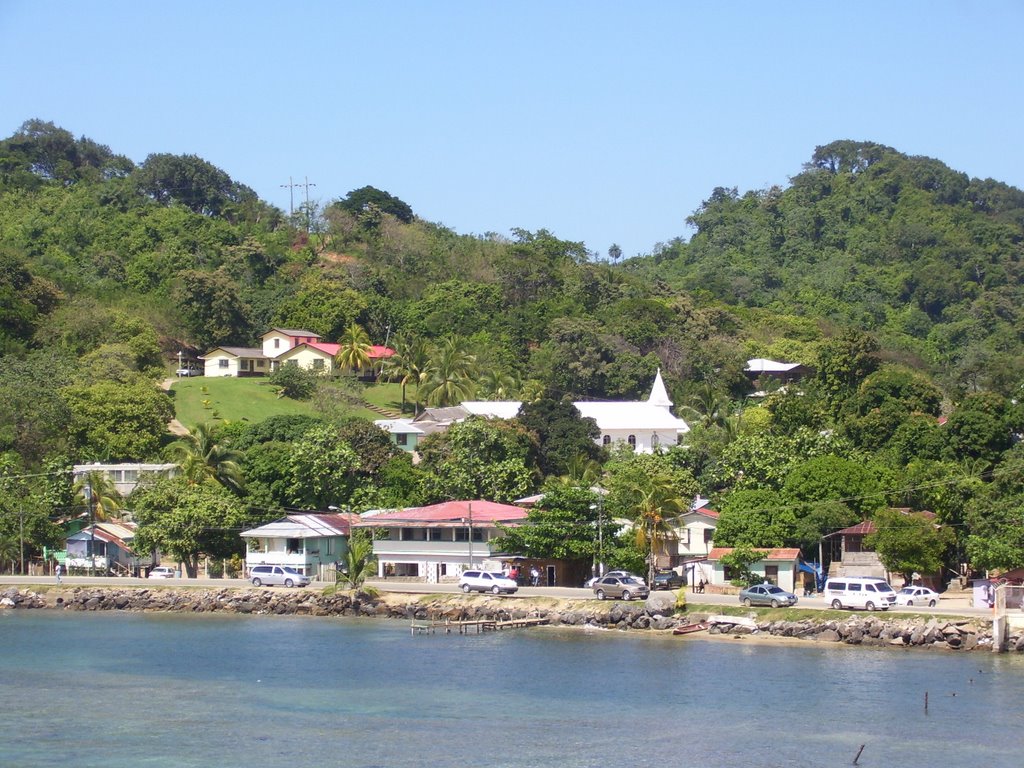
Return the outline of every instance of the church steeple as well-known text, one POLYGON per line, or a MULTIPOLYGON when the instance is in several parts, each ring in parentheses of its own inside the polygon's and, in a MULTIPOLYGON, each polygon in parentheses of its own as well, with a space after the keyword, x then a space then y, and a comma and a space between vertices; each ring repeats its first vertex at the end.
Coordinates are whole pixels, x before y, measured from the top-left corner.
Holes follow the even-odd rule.
POLYGON ((669 398, 659 368, 656 375, 648 401, 649 404, 662 407, 668 409, 672 407, 673 403, 669 398))

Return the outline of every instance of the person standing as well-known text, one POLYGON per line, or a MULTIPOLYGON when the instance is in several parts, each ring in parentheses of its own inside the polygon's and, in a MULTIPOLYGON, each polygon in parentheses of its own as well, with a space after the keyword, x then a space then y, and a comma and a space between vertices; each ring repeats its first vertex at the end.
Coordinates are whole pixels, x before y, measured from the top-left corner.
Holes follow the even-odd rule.
POLYGON ((56 578, 57 583, 62 583, 61 574, 62 576, 62 566, 58 563, 55 567, 54 571, 56 578))

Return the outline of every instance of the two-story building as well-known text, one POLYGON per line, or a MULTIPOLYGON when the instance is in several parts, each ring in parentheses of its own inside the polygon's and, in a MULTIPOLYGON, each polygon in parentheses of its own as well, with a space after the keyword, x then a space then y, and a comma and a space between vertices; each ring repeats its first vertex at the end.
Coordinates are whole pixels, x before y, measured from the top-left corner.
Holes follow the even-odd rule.
POLYGON ((522 507, 481 500, 468 501, 450 501, 428 506, 363 514, 353 527, 375 530, 373 550, 378 562, 378 575, 409 578, 431 583, 457 580, 462 571, 472 567, 482 568, 499 553, 493 549, 492 542, 502 534, 497 525, 513 526, 521 524, 527 518, 527 510, 522 507))
MULTIPOLYGON (((199 357, 204 361, 204 376, 211 377, 267 375, 283 365, 292 364, 318 372, 331 373, 337 368, 336 359, 341 344, 323 342, 321 335, 308 330, 296 329, 272 328, 261 336, 261 347, 255 348, 220 346, 199 357)), ((394 354, 394 350, 386 346, 374 345, 368 351, 372 370, 379 370, 378 363, 394 354)))
POLYGON ((346 554, 351 521, 357 520, 358 516, 342 514, 301 513, 287 515, 270 523, 244 531, 240 535, 246 542, 246 575, 255 565, 271 565, 286 566, 312 578, 322 580, 327 572, 334 570, 346 554))

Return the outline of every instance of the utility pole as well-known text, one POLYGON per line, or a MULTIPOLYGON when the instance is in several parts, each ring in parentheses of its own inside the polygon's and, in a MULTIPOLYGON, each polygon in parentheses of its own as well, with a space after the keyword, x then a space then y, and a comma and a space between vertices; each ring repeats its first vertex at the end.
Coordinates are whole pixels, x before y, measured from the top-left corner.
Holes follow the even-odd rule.
MULTIPOLYGON (((294 188, 303 185, 293 183, 291 175, 289 178, 289 183, 280 185, 281 188, 288 188, 290 192, 290 207, 289 212, 290 218, 294 213, 294 188)), ((308 188, 307 190, 307 199, 308 197, 308 188)))
POLYGON ((305 191, 305 201, 308 211, 309 203, 309 189, 311 186, 314 187, 317 185, 314 183, 310 183, 308 180, 308 176, 306 176, 304 185, 305 191))
POLYGON ((24 532, 23 528, 24 520, 24 510, 22 507, 19 511, 19 528, 20 550, 20 572, 23 576, 25 573, 24 542, 24 532))

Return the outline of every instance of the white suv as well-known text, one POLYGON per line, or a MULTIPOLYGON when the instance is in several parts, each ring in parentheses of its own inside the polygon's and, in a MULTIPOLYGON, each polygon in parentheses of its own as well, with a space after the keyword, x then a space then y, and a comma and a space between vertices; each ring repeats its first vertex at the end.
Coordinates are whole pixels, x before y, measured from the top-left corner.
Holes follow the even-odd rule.
POLYGON ((514 593, 519 589, 516 582, 500 573, 472 570, 468 570, 461 575, 458 583, 463 592, 468 593, 474 590, 482 592, 491 592, 496 595, 504 592, 510 594, 514 593))
POLYGON ((148 576, 149 579, 165 579, 176 578, 177 574, 175 568, 168 566, 158 566, 153 568, 152 568, 148 576))

